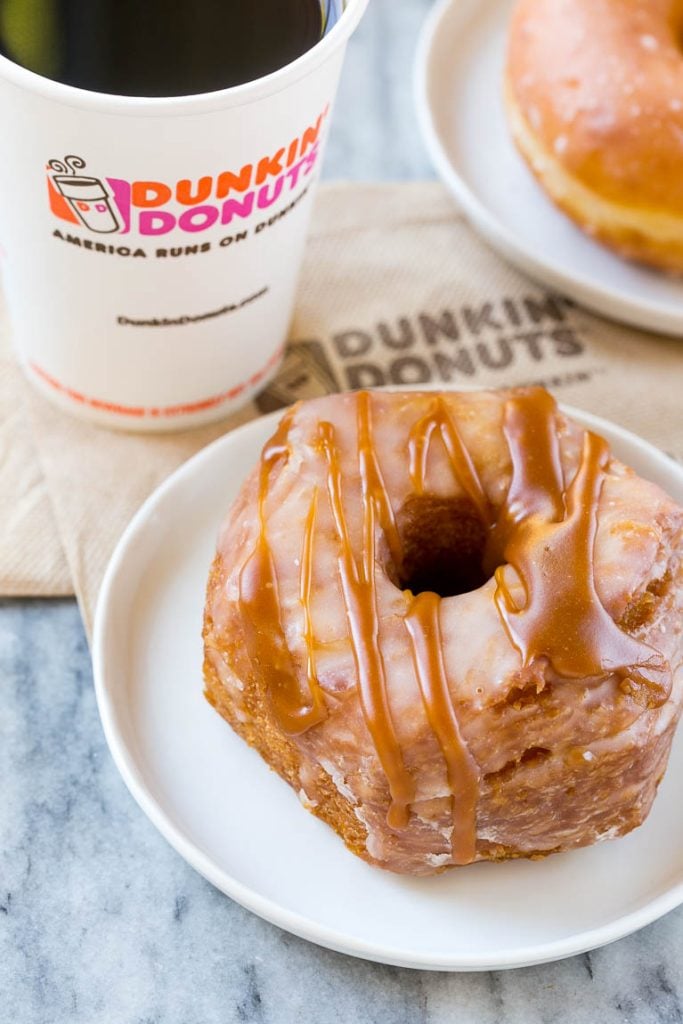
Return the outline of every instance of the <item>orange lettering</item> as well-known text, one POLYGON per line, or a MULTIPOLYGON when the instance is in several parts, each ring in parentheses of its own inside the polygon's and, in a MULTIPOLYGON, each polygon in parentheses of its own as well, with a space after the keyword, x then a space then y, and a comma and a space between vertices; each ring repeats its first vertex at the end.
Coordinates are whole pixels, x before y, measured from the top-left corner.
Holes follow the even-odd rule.
POLYGON ((261 159, 258 164, 256 179, 256 184, 262 184, 269 175, 277 176, 281 174, 283 170, 282 161, 285 151, 282 147, 271 157, 266 156, 261 159))
POLYGON ((314 126, 307 128, 302 135, 301 142, 300 152, 302 156, 306 153, 309 148, 315 145, 318 140, 324 114, 321 114, 318 118, 314 126))
POLYGON ((238 175, 228 171, 221 173, 217 179, 216 190, 216 198, 221 199, 227 197, 231 189, 241 192, 247 191, 251 184, 253 169, 252 164, 246 164, 242 168, 238 175))
POLYGON ((164 183, 151 181, 137 181, 132 184, 132 204, 137 207, 145 208, 149 208, 161 206, 168 202, 171 198, 172 194, 170 187, 164 183))
POLYGON ((288 151, 287 164, 288 167, 291 167, 295 160, 297 155, 298 149, 298 139, 294 139, 290 144, 288 151))
POLYGON ((192 193, 193 182, 187 179, 184 179, 178 182, 176 188, 176 197, 179 203, 186 205, 194 205, 205 202, 210 196, 213 180, 211 176, 206 176, 198 179, 196 193, 192 193))

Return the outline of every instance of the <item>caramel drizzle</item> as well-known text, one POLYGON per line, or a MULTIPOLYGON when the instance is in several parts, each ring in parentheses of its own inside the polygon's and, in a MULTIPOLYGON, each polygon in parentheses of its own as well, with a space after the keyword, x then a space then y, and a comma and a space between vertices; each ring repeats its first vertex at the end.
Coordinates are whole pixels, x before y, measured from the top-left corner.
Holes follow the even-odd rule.
POLYGON ((375 492, 381 485, 381 477, 361 452, 365 435, 368 440, 371 432, 368 406, 362 398, 358 403, 359 431, 359 466, 361 475, 363 524, 363 556, 360 562, 355 558, 349 536, 342 495, 341 464, 333 425, 327 422, 320 423, 318 433, 320 445, 328 465, 327 483, 331 509, 340 548, 338 564, 354 659, 358 678, 360 701, 365 721, 388 782, 391 800, 387 821, 391 828, 406 828, 408 821, 408 807, 414 798, 414 784, 405 767, 392 720, 387 694, 385 666, 380 646, 375 573, 375 544, 376 508, 383 509, 383 498, 375 492))
POLYGON ((546 522, 561 522, 565 514, 564 487, 559 441, 556 426, 556 402, 550 394, 541 389, 534 389, 530 396, 511 399, 505 404, 503 430, 512 463, 512 476, 506 499, 493 529, 491 546, 497 549, 502 558, 506 541, 525 519, 535 516, 546 522))
POLYGON ((455 481, 458 482, 475 506, 486 523, 490 525, 492 518, 491 507, 470 454, 455 424, 451 418, 442 397, 437 394, 429 412, 414 425, 409 435, 409 469, 411 482, 416 495, 425 494, 429 452, 432 436, 438 430, 441 436, 450 464, 455 481))
POLYGON ((479 785, 479 770, 462 736, 450 692, 443 659, 440 623, 441 598, 435 593, 423 592, 412 600, 405 622, 412 641, 414 666, 430 727, 436 736, 447 766, 447 775, 452 801, 453 830, 451 844, 453 862, 458 865, 470 864, 476 856, 476 813, 479 785))
MULTIPOLYGON (((463 865, 472 862, 476 854, 476 812, 479 783, 479 772, 460 730, 446 675, 441 646, 440 614, 441 598, 437 594, 426 592, 416 596, 411 602, 405 621, 411 640, 414 667, 429 724, 437 739, 445 761, 452 802, 453 831, 451 844, 453 863, 463 865)), ((437 394, 427 414, 416 422, 409 435, 409 471, 413 490, 418 495, 424 495, 427 488, 427 476, 430 446, 435 433, 439 433, 447 455, 455 482, 461 486, 488 525, 492 525, 492 510, 469 451, 441 396, 437 394)))
MULTIPOLYGON (((426 492, 429 449, 434 433, 440 433, 454 476, 490 526, 489 554, 514 567, 525 594, 523 606, 518 605, 502 568, 496 571, 495 603, 508 636, 526 666, 545 657, 558 674, 568 679, 630 673, 653 690, 655 701, 664 702, 670 690, 670 671, 660 653, 621 630, 600 603, 594 583, 594 554, 598 504, 610 453, 605 440, 586 432, 580 466, 569 488, 564 487, 554 399, 542 389, 532 389, 506 402, 503 428, 513 465, 507 498, 496 521, 467 447, 440 396, 409 433, 409 474, 416 495, 426 492)), ((405 828, 416 789, 403 761, 388 702, 385 667, 380 646, 376 585, 376 529, 379 524, 397 564, 401 564, 401 537, 372 441, 370 394, 357 394, 358 461, 362 493, 362 556, 359 561, 352 550, 343 501, 340 456, 332 423, 320 422, 317 436, 328 467, 327 488, 339 549, 339 571, 364 717, 389 785, 391 804, 387 819, 391 828, 405 828)), ((318 494, 315 489, 305 524, 301 561, 299 594, 304 616, 304 639, 307 651, 307 691, 299 684, 283 630, 276 573, 266 534, 265 505, 272 470, 288 452, 287 438, 294 414, 289 412, 262 453, 258 498, 259 536, 253 553, 242 569, 239 582, 245 644, 254 667, 264 675, 276 717, 284 731, 297 735, 321 721, 326 714, 324 697, 316 676, 311 608, 312 570, 318 494)), ((411 639, 414 666, 427 717, 444 757, 453 803, 452 857, 456 864, 470 863, 476 852, 476 813, 479 773, 460 730, 447 679, 441 646, 440 596, 426 592, 412 599, 404 621, 411 639)))
POLYGON ((373 444, 369 391, 360 391, 356 395, 357 409, 358 452, 360 474, 363 487, 364 501, 367 494, 379 514, 380 525, 384 533, 394 564, 400 565, 403 557, 403 549, 393 510, 373 444))
POLYGON ((505 406, 504 431, 512 459, 513 473, 508 498, 496 528, 502 548, 503 560, 516 570, 525 593, 524 606, 518 607, 508 586, 504 566, 496 570, 495 602, 510 640, 521 655, 524 667, 546 657, 556 672, 564 678, 597 677, 612 673, 631 675, 651 689, 656 703, 666 700, 671 684, 669 667, 658 652, 621 630, 600 602, 595 586, 594 554, 598 504, 610 455, 607 441, 586 431, 580 465, 568 490, 564 490, 555 419, 556 402, 541 390, 509 400, 505 406))
MULTIPOLYGON (((268 542, 265 515, 265 506, 272 471, 288 453, 288 436, 294 414, 290 412, 284 416, 273 437, 265 446, 262 453, 259 472, 258 511, 259 533, 253 553, 244 565, 239 577, 239 594, 244 644, 253 667, 264 679, 276 719, 284 732, 293 735, 300 734, 321 721, 327 715, 324 698, 312 667, 312 643, 308 647, 308 691, 301 687, 283 630, 277 577, 271 550, 268 542)), ((308 636, 312 637, 309 614, 307 622, 308 636)), ((307 598, 311 595, 309 582, 307 598)))
POLYGON ((307 677, 311 693, 321 695, 315 667, 314 637, 311 608, 312 573, 313 567, 313 546, 317 509, 318 489, 316 485, 313 491, 311 502, 305 523, 304 536, 301 555, 300 576, 300 601, 302 605, 304 617, 304 638, 307 660, 307 677))

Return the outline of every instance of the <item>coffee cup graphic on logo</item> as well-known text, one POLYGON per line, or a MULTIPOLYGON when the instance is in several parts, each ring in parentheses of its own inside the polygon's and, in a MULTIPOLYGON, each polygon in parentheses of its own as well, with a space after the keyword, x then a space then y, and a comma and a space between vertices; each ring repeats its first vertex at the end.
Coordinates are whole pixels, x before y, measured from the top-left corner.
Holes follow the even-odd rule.
POLYGON ((0 236, 6 256, 0 268, 15 350, 32 383, 62 408, 109 426, 140 430, 182 428, 227 415, 267 385, 282 362, 306 236, 346 44, 368 0, 330 1, 321 6, 322 38, 290 63, 254 81, 205 94, 152 97, 105 94, 47 79, 0 55, 0 126, 13 141, 0 162, 0 236))
POLYGON ((110 204, 110 196, 100 179, 92 177, 79 175, 77 171, 85 167, 85 161, 75 156, 66 156, 64 161, 54 160, 49 161, 49 169, 55 172, 51 179, 59 194, 67 200, 70 209, 84 226, 92 231, 104 234, 119 231, 120 224, 110 204))

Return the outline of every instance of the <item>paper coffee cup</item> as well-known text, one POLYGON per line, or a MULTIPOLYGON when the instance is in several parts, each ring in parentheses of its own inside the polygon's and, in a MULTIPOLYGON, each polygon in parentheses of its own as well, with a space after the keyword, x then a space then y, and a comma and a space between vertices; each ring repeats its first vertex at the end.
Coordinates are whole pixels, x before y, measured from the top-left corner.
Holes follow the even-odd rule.
POLYGON ((131 429, 180 429, 228 414, 262 388, 277 371, 288 329, 309 218, 346 44, 368 1, 350 0, 321 41, 292 63, 257 81, 210 94, 152 99, 98 94, 45 79, 0 56, 0 121, 5 139, 13 139, 0 160, 0 235, 3 245, 2 283, 10 316, 14 346, 28 375, 44 394, 67 410, 109 426, 131 429))

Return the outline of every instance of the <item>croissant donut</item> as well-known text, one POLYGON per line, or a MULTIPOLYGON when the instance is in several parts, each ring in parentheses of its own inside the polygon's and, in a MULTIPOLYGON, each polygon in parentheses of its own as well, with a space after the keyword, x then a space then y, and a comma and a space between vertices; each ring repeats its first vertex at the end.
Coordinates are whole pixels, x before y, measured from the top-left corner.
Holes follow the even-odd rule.
POLYGON ((680 273, 683 268, 683 2, 675 0, 519 0, 510 27, 505 82, 506 104, 512 133, 519 150, 550 197, 586 231, 626 257, 680 273))
POLYGON ((222 530, 208 585, 204 628, 206 696, 223 717, 295 789, 305 807, 331 825, 361 858, 396 872, 426 874, 477 860, 544 855, 627 833, 646 818, 664 769, 683 697, 681 620, 683 511, 659 489, 611 457, 607 442, 568 420, 542 388, 496 392, 343 394, 298 404, 286 413, 234 504, 222 530))

